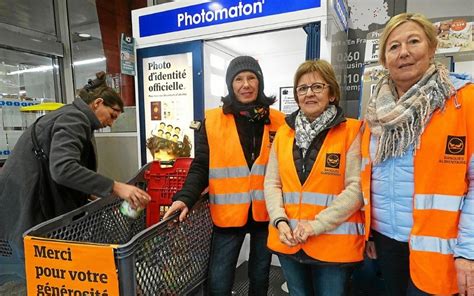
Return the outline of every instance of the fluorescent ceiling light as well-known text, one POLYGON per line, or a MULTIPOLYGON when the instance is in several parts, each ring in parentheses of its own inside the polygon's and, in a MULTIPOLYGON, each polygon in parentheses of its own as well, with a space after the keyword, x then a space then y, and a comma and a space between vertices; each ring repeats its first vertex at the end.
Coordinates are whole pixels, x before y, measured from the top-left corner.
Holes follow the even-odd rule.
MULTIPOLYGON (((7 73, 7 75, 13 75, 27 73, 40 72, 44 72, 52 70, 54 66, 42 66, 38 67, 21 70, 19 70, 7 73)), ((77 66, 90 64, 102 62, 106 60, 105 56, 100 58, 97 58, 85 60, 78 61, 73 63, 74 66, 77 66)), ((55 64, 54 68, 59 68, 55 64)))
POLYGON ((78 36, 82 38, 89 38, 92 36, 90 34, 84 33, 78 33, 78 36))
POLYGON ((89 64, 98 63, 106 60, 105 56, 100 58, 89 59, 87 60, 77 61, 72 64, 75 66, 84 65, 89 64))
POLYGON ((7 75, 12 75, 25 73, 40 72, 44 72, 49 71, 53 69, 53 66, 41 66, 39 67, 32 68, 21 70, 19 70, 7 73, 7 75))

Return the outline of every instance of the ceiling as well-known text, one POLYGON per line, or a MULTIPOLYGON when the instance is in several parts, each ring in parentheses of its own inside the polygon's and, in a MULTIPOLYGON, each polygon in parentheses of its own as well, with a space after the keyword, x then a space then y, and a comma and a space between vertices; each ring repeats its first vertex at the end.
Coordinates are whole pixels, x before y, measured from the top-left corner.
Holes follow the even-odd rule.
POLYGON ((301 48, 301 40, 306 40, 306 34, 302 28, 294 28, 292 29, 288 29, 242 36, 232 37, 224 39, 213 40, 205 42, 209 45, 223 48, 238 55, 248 55, 256 57, 263 55, 268 56, 275 56, 286 55, 303 51, 306 49, 301 48))

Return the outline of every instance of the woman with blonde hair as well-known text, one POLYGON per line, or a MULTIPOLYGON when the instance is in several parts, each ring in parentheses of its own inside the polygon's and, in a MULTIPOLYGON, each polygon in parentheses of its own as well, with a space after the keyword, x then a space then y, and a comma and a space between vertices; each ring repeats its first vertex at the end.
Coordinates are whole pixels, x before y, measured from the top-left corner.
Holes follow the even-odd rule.
POLYGON ((362 139, 362 189, 366 206, 366 235, 372 234, 373 242, 368 243, 367 251, 370 258, 378 258, 381 270, 389 295, 416 295, 447 294, 474 295, 474 157, 474 87, 464 75, 450 75, 443 65, 434 61, 437 44, 437 30, 423 15, 415 13, 403 13, 391 18, 380 37, 380 62, 389 71, 378 84, 368 103, 364 133, 362 139))

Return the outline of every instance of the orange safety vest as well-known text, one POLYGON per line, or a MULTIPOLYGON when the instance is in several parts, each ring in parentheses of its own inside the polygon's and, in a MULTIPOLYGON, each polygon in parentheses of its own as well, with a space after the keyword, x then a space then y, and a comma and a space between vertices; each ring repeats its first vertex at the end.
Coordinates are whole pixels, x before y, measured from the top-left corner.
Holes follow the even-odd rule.
POLYGON ((206 129, 209 147, 209 191, 211 216, 214 224, 220 227, 237 227, 244 226, 247 222, 250 203, 252 204, 253 220, 258 221, 269 221, 263 193, 264 177, 269 156, 272 139, 278 127, 284 123, 285 114, 270 108, 270 125, 265 125, 259 157, 255 161, 250 171, 241 146, 233 114, 224 114, 221 108, 206 111, 206 129))
MULTIPOLYGON (((421 145, 414 156, 414 178, 413 223, 409 239, 410 257, 410 275, 416 287, 425 292, 432 294, 453 294, 458 292, 456 273, 453 256, 453 249, 457 242, 460 209, 468 189, 468 166, 474 151, 474 85, 462 88, 457 94, 457 100, 454 96, 446 102, 445 111, 436 110, 421 136, 421 145), (460 108, 455 107, 456 101, 462 104, 460 108)), ((370 227, 371 170, 372 171, 369 149, 370 141, 370 130, 366 124, 361 144, 362 156, 361 184, 366 208, 366 233, 368 237, 370 227)))
MULTIPOLYGON (((327 207, 345 188, 345 178, 346 154, 357 135, 361 125, 360 121, 348 118, 347 121, 340 124, 330 130, 325 139, 310 173, 304 184, 300 183, 293 159, 293 147, 295 132, 287 125, 282 126, 275 137, 274 146, 278 161, 280 178, 282 185, 284 207, 289 221, 290 226, 293 230, 299 221, 309 221, 314 220, 316 215, 327 207)), ((305 243, 292 247, 287 246, 280 241, 278 229, 274 225, 269 225, 268 247, 274 251, 286 254, 293 254, 303 249, 306 254, 320 261, 333 262, 353 262, 362 261, 365 243, 364 232, 364 219, 362 211, 357 211, 349 219, 333 230, 317 236, 310 236, 305 243)))

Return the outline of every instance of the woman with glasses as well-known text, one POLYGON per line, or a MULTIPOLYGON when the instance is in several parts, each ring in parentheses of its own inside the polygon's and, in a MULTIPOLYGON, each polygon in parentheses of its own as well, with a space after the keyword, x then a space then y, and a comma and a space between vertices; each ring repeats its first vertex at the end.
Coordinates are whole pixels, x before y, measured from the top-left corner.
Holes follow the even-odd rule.
POLYGON ((0 275, 7 274, 9 266, 18 274, 20 282, 25 275, 21 273, 24 258, 22 234, 30 228, 42 222, 85 205, 90 195, 104 197, 113 193, 130 203, 133 208, 144 207, 151 198, 145 191, 130 185, 115 181, 97 173, 95 151, 93 144, 93 135, 95 130, 112 125, 123 110, 123 103, 119 95, 105 83, 105 72, 99 72, 96 79, 91 81, 81 90, 73 103, 49 113, 42 117, 22 134, 0 173, 0 242, 6 242, 13 250, 14 263, 0 266, 0 275), (34 151, 32 128, 35 128, 37 143, 43 151, 48 163, 48 173, 44 171, 34 151), (50 192, 42 194, 40 188, 50 185, 50 192), (50 175, 51 181, 44 177, 50 175))
POLYGON ((173 198, 174 202, 165 215, 164 219, 176 211, 181 210, 179 220, 183 222, 188 212, 197 201, 205 188, 209 187, 210 212, 214 224, 208 278, 208 296, 231 296, 239 254, 247 233, 250 237, 250 245, 248 267, 249 290, 247 295, 258 296, 268 295, 271 254, 265 246, 268 235, 268 217, 263 196, 263 182, 265 169, 273 136, 284 121, 284 114, 270 107, 276 98, 266 96, 264 92, 264 78, 262 70, 257 60, 249 56, 239 56, 230 61, 226 73, 227 95, 222 98, 223 107, 207 110, 205 121, 199 133, 196 149, 196 154, 182 189, 173 198))
POLYGON ((286 118, 286 123, 277 131, 271 151, 264 184, 264 195, 270 219, 268 247, 278 255, 288 286, 291 296, 306 295, 347 295, 349 280, 355 265, 363 260, 364 242, 364 227, 361 209, 363 203, 360 186, 360 121, 346 118, 338 104, 340 97, 340 90, 332 67, 326 60, 305 61, 297 70, 294 79, 294 95, 299 109, 286 118))

